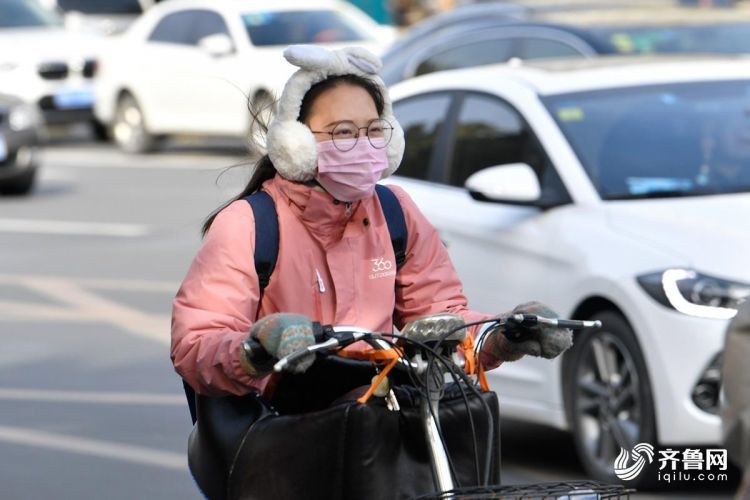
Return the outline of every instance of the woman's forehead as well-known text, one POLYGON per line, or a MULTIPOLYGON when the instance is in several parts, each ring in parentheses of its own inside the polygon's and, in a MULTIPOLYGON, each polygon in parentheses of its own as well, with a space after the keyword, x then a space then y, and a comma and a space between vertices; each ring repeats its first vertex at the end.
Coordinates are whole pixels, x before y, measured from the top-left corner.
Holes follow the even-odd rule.
POLYGON ((321 93, 313 102, 309 119, 311 123, 321 126, 345 120, 353 121, 357 124, 366 123, 373 119, 378 118, 378 113, 374 100, 367 90, 358 85, 344 84, 339 84, 321 93))

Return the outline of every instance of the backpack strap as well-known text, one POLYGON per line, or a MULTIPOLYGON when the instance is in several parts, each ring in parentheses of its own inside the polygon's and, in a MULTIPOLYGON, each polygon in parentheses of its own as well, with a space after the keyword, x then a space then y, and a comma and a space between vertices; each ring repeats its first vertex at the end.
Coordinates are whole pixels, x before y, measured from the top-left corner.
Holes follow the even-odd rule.
MULTIPOLYGON (((262 191, 258 191, 244 198, 250 205, 254 213, 255 225, 255 250, 254 254, 255 266, 259 281, 261 297, 269 282, 277 261, 279 245, 279 230, 277 214, 274 202, 268 193, 262 191)), ((395 194, 388 187, 376 184, 375 189, 381 205, 390 235, 398 269, 400 269, 405 261, 408 237, 406 223, 402 207, 395 194)), ((183 379, 183 386, 186 395, 193 424, 196 424, 196 396, 194 391, 183 379)))
MULTIPOLYGON (((261 299, 264 290, 267 286, 277 261, 279 241, 279 233, 278 220, 274 202, 268 193, 262 191, 258 191, 244 198, 250 205, 254 215, 255 223, 255 250, 254 255, 255 267, 259 280, 261 299)), ((192 421, 194 425, 197 419, 196 406, 196 393, 183 379, 183 385, 187 400, 192 421)))
POLYGON ((408 240, 408 235, 406 223, 402 206, 393 191, 384 185, 376 184, 375 189, 378 197, 386 220, 396 260, 397 269, 400 269, 406 260, 406 252, 408 240))
POLYGON ((268 285, 277 261, 279 245, 279 229, 277 215, 274 202, 268 193, 260 190, 244 198, 250 205, 254 213, 255 225, 255 249, 254 256, 255 266, 259 281, 261 295, 268 285))

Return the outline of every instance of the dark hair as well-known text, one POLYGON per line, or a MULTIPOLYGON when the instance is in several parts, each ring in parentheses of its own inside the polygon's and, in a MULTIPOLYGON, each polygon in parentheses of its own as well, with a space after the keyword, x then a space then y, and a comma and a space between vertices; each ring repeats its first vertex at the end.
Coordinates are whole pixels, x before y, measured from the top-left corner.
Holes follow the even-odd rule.
MULTIPOLYGON (((314 102, 318 96, 327 90, 343 84, 358 86, 366 90, 374 101, 378 115, 382 116, 385 104, 383 95, 378 85, 371 80, 352 74, 332 76, 313 85, 308 91, 303 98, 297 120, 305 123, 309 117, 314 102)), ((205 221, 202 227, 202 235, 206 234, 218 213, 235 201, 239 200, 259 190, 265 181, 272 178, 276 175, 276 170, 267 153, 256 161, 251 178, 243 190, 237 195, 212 212, 205 221)), ((259 106, 254 106, 248 100, 248 107, 252 119, 248 141, 251 149, 257 150, 268 129, 267 112, 274 106, 274 102, 267 102, 259 106)))

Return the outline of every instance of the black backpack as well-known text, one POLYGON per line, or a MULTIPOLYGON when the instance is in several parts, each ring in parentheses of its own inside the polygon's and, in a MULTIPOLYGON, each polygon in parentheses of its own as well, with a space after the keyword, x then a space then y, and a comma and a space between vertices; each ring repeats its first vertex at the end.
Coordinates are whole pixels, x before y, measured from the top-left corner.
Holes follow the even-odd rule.
MULTIPOLYGON (((258 191, 244 198, 250 205, 254 213, 255 225, 255 248, 254 255, 255 267, 259 280, 261 298, 264 290, 268 285, 277 261, 279 245, 279 231, 277 215, 273 199, 265 191, 258 191)), ((402 207, 393 191, 385 186, 377 184, 375 190, 380 202, 390 235, 395 256, 397 269, 401 268, 405 261, 408 237, 406 223, 402 207)), ((183 382, 193 424, 196 422, 195 392, 187 383, 183 382)))

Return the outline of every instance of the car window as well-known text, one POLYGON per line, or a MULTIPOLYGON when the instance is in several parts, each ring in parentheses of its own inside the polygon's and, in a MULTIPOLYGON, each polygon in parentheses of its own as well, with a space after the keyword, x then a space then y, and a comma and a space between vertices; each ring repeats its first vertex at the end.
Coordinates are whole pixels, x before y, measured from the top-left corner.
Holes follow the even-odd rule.
POLYGON ((561 57, 579 57, 584 55, 579 50, 564 42, 557 40, 541 38, 526 38, 520 40, 520 58, 525 59, 550 58, 561 57))
POLYGON ((548 96, 543 101, 573 148, 592 182, 604 199, 631 199, 750 192, 750 114, 750 79, 731 81, 707 81, 655 85, 643 85, 548 96))
POLYGON ((542 204, 556 204, 568 202, 569 198, 556 172, 541 145, 528 125, 519 113, 507 103, 495 97, 481 94, 466 94, 457 117, 453 155, 449 170, 446 174, 448 184, 455 186, 463 186, 468 177, 479 170, 492 166, 514 163, 526 163, 533 168, 542 187, 542 204))
POLYGON ((200 40, 207 36, 222 33, 228 34, 228 29, 222 16, 214 11, 193 9, 178 12, 166 15, 156 26, 149 37, 149 41, 187 45, 197 45, 200 40))
POLYGON ((508 60, 512 54, 513 39, 507 38, 500 38, 470 43, 454 47, 430 56, 418 64, 414 73, 420 75, 440 71, 504 62, 508 60))
POLYGON ((166 15, 156 26, 147 40, 154 42, 190 45, 190 35, 193 18, 193 11, 181 11, 166 15))
POLYGON ((394 113, 404 131, 406 145, 403 159, 398 171, 398 175, 411 178, 430 180, 430 166, 435 144, 444 126, 452 100, 450 94, 432 94, 408 99, 399 102, 394 105, 394 113))
POLYGON ((588 31, 598 39, 613 46, 617 52, 628 54, 681 53, 697 53, 744 54, 750 52, 750 23, 722 23, 701 25, 647 26, 631 26, 592 28, 588 31))
POLYGON ((52 26, 60 26, 63 24, 61 19, 53 12, 43 7, 38 3, 34 1, 20 0, 6 0, 0 2, 0 29, 5 28, 35 27, 52 26))
POLYGON ((290 11, 261 11, 243 14, 241 17, 251 43, 256 46, 263 46, 347 42, 369 40, 371 37, 352 21, 338 11, 322 10, 290 11))
POLYGON ((224 34, 229 35, 229 30, 222 16, 216 12, 212 11, 194 11, 192 30, 190 34, 189 41, 191 44, 196 45, 205 37, 218 34, 224 34))
POLYGON ((140 14, 143 10, 138 0, 57 0, 57 5, 64 11, 69 12, 73 11, 88 14, 140 14))

